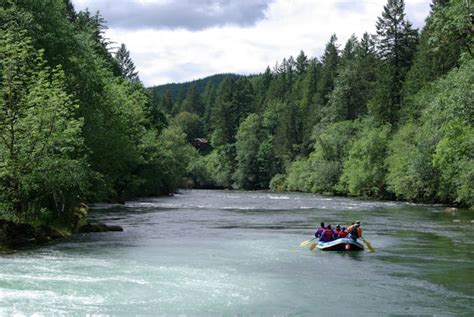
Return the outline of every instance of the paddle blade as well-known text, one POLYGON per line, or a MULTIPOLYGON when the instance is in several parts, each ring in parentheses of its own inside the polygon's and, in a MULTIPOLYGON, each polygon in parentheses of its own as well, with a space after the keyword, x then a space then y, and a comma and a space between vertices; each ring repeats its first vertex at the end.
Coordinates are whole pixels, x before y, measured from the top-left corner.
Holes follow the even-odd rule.
POLYGON ((303 241, 300 245, 302 247, 303 247, 309 244, 310 242, 310 240, 305 240, 307 241, 303 241))
POLYGON ((310 247, 309 249, 312 251, 315 249, 317 244, 315 243, 313 243, 310 247))
POLYGON ((372 246, 370 242, 364 239, 363 240, 363 241, 369 250, 369 251, 373 253, 374 251, 375 253, 375 250, 372 246))

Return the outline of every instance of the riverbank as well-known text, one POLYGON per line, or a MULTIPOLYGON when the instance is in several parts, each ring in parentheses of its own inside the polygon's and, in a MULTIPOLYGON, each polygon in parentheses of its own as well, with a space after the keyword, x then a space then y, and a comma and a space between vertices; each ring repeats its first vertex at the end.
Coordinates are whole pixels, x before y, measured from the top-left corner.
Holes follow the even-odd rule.
POLYGON ((69 236, 72 232, 66 228, 57 229, 45 224, 35 225, 27 223, 18 223, 10 220, 0 219, 0 248, 5 250, 35 245, 45 244, 69 236))
POLYGON ((15 249, 47 244, 56 241, 64 239, 76 233, 110 232, 111 231, 118 232, 123 231, 123 228, 119 226, 111 226, 101 223, 97 223, 87 222, 74 230, 67 227, 63 227, 57 228, 44 224, 18 223, 10 220, 0 219, 0 253, 9 252, 15 249))

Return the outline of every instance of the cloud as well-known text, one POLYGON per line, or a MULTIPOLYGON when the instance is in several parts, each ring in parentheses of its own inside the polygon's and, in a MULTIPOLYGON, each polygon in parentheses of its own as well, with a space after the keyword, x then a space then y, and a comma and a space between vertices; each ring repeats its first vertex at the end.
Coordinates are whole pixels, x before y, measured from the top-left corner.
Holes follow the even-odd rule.
MULTIPOLYGON (((333 33, 337 35, 341 48, 353 33, 360 38, 364 32, 375 33, 375 24, 387 0, 274 0, 260 3, 267 3, 267 8, 259 12, 265 17, 254 21, 253 25, 235 24, 218 24, 199 29, 179 28, 142 29, 138 28, 125 29, 116 27, 110 24, 106 36, 114 42, 125 43, 137 68, 140 77, 146 86, 157 85, 172 82, 182 82, 200 78, 218 73, 226 73, 253 74, 263 72, 267 65, 273 66, 275 62, 291 55, 295 56, 302 50, 311 57, 320 57, 328 40, 333 33)), ((424 19, 429 11, 429 0, 406 0, 407 15, 416 27, 422 27, 424 19)), ((237 5, 242 1, 235 0, 233 5, 237 5)), ((109 0, 103 0, 93 3, 102 3, 109 0)), ((229 0, 222 3, 231 5, 229 0)), ((198 5, 192 7, 198 11, 198 5)))
POLYGON ((335 6, 336 9, 340 12, 357 12, 355 11, 361 12, 365 11, 366 5, 367 3, 363 1, 356 1, 358 2, 350 1, 336 1, 335 6))
POLYGON ((264 13, 268 6, 272 0, 186 0, 174 1, 170 0, 146 1, 128 1, 106 0, 97 1, 85 0, 74 0, 77 9, 83 10, 86 8, 95 13, 98 9, 108 23, 109 27, 131 30, 144 29, 174 29, 181 28, 191 30, 201 30, 209 27, 234 25, 247 27, 253 25, 258 21, 264 18, 264 13))

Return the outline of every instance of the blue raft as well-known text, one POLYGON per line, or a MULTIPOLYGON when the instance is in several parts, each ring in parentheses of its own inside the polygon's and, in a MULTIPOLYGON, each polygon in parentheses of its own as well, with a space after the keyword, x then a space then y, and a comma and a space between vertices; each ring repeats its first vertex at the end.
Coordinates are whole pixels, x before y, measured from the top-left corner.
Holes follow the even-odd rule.
POLYGON ((342 238, 328 242, 318 242, 317 247, 319 249, 323 251, 363 251, 364 249, 364 245, 358 241, 356 241, 350 238, 342 238))

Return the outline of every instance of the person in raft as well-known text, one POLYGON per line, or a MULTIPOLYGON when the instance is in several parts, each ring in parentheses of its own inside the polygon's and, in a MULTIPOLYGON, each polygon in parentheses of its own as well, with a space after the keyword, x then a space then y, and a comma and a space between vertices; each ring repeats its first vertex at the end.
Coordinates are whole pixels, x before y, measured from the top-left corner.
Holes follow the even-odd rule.
POLYGON ((338 224, 335 229, 334 231, 334 235, 335 239, 339 239, 342 231, 341 228, 342 227, 338 224))
POLYGON ((362 230, 360 226, 360 222, 358 219, 355 223, 347 228, 347 232, 349 233, 349 237, 354 240, 356 240, 361 237, 362 237, 362 230))
POLYGON ((315 233, 315 237, 318 238, 320 238, 322 234, 325 229, 325 225, 324 222, 321 222, 320 224, 320 228, 317 229, 315 233))
POLYGON ((323 231, 319 240, 319 241, 323 242, 327 242, 331 241, 335 239, 334 232, 331 227, 331 224, 328 224, 326 228, 323 231))
POLYGON ((346 231, 346 227, 342 227, 342 229, 339 235, 339 238, 346 238, 348 236, 348 232, 346 231))

